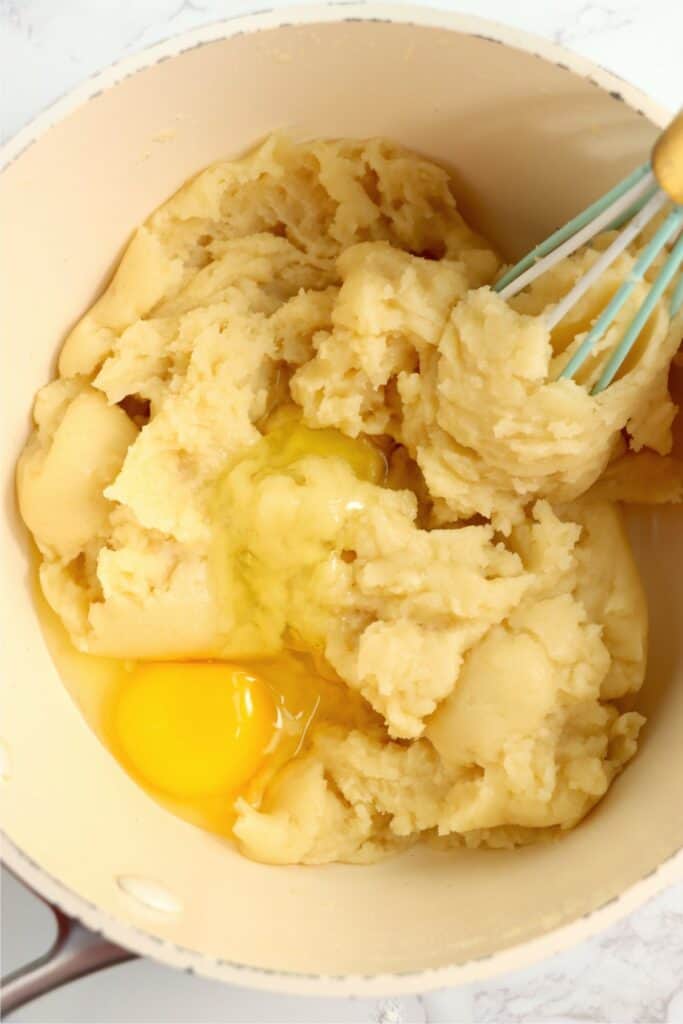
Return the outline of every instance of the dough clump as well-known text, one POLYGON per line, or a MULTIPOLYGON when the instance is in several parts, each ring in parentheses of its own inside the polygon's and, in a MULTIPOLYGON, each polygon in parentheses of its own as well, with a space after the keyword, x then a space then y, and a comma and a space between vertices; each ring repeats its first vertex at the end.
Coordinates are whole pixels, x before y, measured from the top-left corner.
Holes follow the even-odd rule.
POLYGON ((460 216, 447 171, 384 140, 296 143, 275 135, 244 159, 216 164, 185 185, 136 232, 108 288, 68 336, 60 355, 58 377, 35 398, 34 430, 17 467, 20 510, 39 547, 41 589, 81 651, 123 658, 245 658, 296 648, 315 651, 376 713, 367 729, 322 724, 254 806, 241 799, 235 834, 246 855, 273 863, 368 862, 423 837, 475 846, 512 846, 574 826, 601 797, 635 749, 643 718, 624 703, 643 684, 648 612, 616 501, 681 500, 683 472, 671 454, 675 407, 667 388, 669 366, 680 344, 683 318, 670 319, 665 301, 656 309, 617 382, 595 398, 589 393, 607 356, 649 287, 641 283, 576 382, 555 378, 635 260, 627 251, 551 335, 542 317, 597 257, 604 240, 568 259, 508 304, 491 289, 501 260, 460 216))

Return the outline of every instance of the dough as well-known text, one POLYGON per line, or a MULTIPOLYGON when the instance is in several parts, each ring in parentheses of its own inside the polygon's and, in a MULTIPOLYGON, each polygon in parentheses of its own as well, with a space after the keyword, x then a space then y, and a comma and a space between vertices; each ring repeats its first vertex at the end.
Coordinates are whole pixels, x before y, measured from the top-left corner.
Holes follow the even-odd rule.
MULTIPOLYGON (((395 736, 418 736, 409 745, 357 730, 319 729, 309 752, 286 768, 259 810, 241 801, 235 832, 246 855, 273 863, 372 860, 431 831, 475 845, 514 846, 552 827, 571 828, 603 796, 617 771, 634 753, 643 718, 634 711, 621 713, 611 701, 639 690, 645 667, 647 619, 644 597, 617 510, 607 503, 582 503, 559 518, 546 503, 538 502, 531 520, 516 528, 511 542, 526 570, 527 593, 504 613, 498 607, 494 625, 451 649, 432 619, 431 643, 418 646, 420 676, 414 677, 390 660, 394 651, 410 664, 419 629, 405 618, 366 651, 365 667, 380 684, 398 676, 404 687, 386 707, 371 687, 365 694, 385 716, 395 736), (424 685, 425 666, 446 671, 438 705, 424 685)), ((341 673, 354 686, 357 682, 351 672, 341 673)))
POLYGON ((596 398, 588 394, 603 362, 649 286, 642 282, 576 383, 554 378, 634 261, 628 251, 551 335, 542 315, 593 262, 605 240, 565 261, 509 304, 490 290, 501 261, 461 218, 446 171, 384 140, 296 143, 276 135, 242 160, 217 164, 190 181, 136 232, 109 287, 65 340, 56 377, 35 399, 35 429, 17 468, 20 509, 41 553, 40 586, 79 650, 122 658, 248 657, 299 646, 316 652, 376 712, 367 728, 325 724, 314 730, 305 751, 282 770, 258 807, 240 801, 235 833, 246 855, 275 863, 374 859, 426 835, 469 845, 514 845, 578 823, 635 750, 642 717, 617 703, 640 688, 645 670, 647 618, 643 593, 614 500, 681 500, 683 471, 670 454, 675 407, 667 391, 667 369, 680 344, 683 315, 671 323, 664 297, 617 382, 596 398))

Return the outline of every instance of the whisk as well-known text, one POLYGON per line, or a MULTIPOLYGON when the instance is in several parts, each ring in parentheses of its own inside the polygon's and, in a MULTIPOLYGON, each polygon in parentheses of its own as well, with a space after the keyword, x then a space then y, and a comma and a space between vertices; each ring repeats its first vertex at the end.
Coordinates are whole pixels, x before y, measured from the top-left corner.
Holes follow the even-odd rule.
MULTIPOLYGON (((623 228, 617 237, 569 292, 543 316, 549 329, 555 327, 613 262, 641 233, 649 222, 667 207, 672 206, 652 237, 643 248, 630 272, 560 373, 558 379, 571 378, 582 366, 659 254, 673 241, 666 258, 643 302, 627 328, 619 344, 611 355, 591 393, 598 394, 609 386, 631 350, 653 310, 673 280, 683 261, 683 110, 659 138, 652 151, 651 160, 640 166, 610 191, 532 250, 494 285, 494 290, 506 299, 514 296, 560 261, 587 243, 603 230, 623 228)), ((675 315, 683 305, 683 274, 674 289, 671 300, 671 315, 675 315)))

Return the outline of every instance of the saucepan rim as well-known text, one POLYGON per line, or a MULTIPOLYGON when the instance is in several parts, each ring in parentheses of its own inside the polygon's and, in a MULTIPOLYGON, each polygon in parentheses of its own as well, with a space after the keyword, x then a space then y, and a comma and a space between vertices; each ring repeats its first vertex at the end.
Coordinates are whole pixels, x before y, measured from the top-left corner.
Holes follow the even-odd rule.
MULTIPOLYGON (((683 849, 677 851, 654 870, 614 898, 572 922, 536 938, 462 964, 406 973, 330 976, 269 970, 209 957, 161 939, 111 916, 54 878, 2 833, 1 857, 10 869, 36 892, 87 927, 134 952, 181 969, 234 984, 269 991, 322 996, 408 994, 480 980, 535 963, 593 935, 630 912, 666 886, 683 878, 683 849)), ((53 126, 86 103, 140 71, 194 49, 224 39, 287 26, 351 21, 396 23, 435 28, 481 37, 527 52, 589 80, 659 126, 665 125, 670 113, 631 84, 603 68, 548 41, 489 20, 423 7, 374 3, 334 2, 266 10, 230 17, 175 36, 114 63, 88 78, 35 117, 0 149, 0 175, 53 126)))

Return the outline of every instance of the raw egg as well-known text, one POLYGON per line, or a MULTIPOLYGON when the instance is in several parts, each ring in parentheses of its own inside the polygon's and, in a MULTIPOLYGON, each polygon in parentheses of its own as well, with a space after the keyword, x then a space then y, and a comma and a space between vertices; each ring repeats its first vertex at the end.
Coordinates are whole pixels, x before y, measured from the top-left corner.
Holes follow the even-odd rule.
POLYGON ((313 723, 334 724, 367 732, 381 727, 381 721, 357 691, 349 690, 323 660, 300 653, 283 651, 275 657, 235 663, 231 661, 129 662, 86 654, 74 648, 63 625, 40 594, 37 599, 45 637, 66 686, 89 724, 130 776, 162 806, 192 824, 227 838, 232 834, 235 798, 242 796, 257 806, 276 773, 303 749, 313 723))
MULTIPOLYGON (((157 661, 133 663, 89 656, 74 649, 63 628, 43 600, 44 620, 50 645, 69 689, 90 723, 128 773, 160 803, 188 821, 221 835, 231 835, 238 796, 257 806, 279 770, 303 749, 313 724, 327 723, 368 730, 382 725, 360 694, 348 689, 324 661, 317 644, 299 643, 301 631, 287 626, 292 592, 301 596, 308 575, 318 567, 310 552, 320 549, 322 559, 331 556, 335 541, 316 536, 317 523, 335 518, 324 511, 294 530, 277 504, 268 535, 277 550, 289 553, 284 565, 253 557, 252 494, 235 491, 239 516, 229 504, 231 473, 242 473, 241 482, 287 475, 302 459, 324 459, 334 470, 325 476, 329 492, 321 492, 321 500, 333 506, 344 500, 350 468, 357 479, 378 485, 387 483, 387 463, 382 451, 366 438, 351 438, 336 430, 307 428, 298 410, 285 406, 267 418, 263 437, 232 462, 219 482, 216 509, 221 523, 212 557, 212 572, 219 599, 237 607, 258 643, 236 643, 228 661, 157 661)), ((321 608, 314 588, 310 599, 296 621, 317 637, 321 608)), ((228 635, 233 642, 239 634, 233 621, 228 635)))
MULTIPOLYGON (((275 470, 291 466, 300 459, 310 456, 339 459, 347 463, 358 478, 374 484, 383 484, 387 474, 387 463, 382 451, 366 437, 351 438, 335 428, 310 428, 301 421, 301 412, 290 406, 279 408, 265 423, 265 435, 261 443, 261 456, 265 469, 275 470)), ((254 449, 247 449, 247 456, 253 457, 254 449)))
POLYGON ((142 664, 133 670, 118 694, 113 710, 112 730, 121 756, 131 772, 145 785, 169 797, 184 800, 234 794, 244 787, 261 767, 270 747, 274 743, 278 720, 277 710, 268 685, 256 675, 227 663, 160 662, 142 664))

